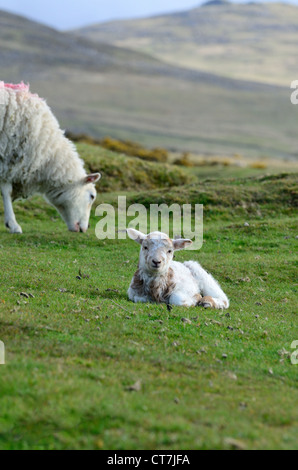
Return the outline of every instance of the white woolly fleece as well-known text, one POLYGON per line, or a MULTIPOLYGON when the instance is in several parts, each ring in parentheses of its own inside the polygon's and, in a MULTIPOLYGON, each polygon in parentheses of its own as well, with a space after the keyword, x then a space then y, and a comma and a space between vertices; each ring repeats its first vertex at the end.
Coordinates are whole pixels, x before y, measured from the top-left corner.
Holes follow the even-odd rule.
POLYGON ((29 86, 22 84, 17 85, 0 83, 0 187, 3 199, 5 218, 5 224, 11 233, 22 233, 21 226, 17 223, 13 209, 12 201, 21 198, 27 198, 36 193, 42 194, 58 211, 70 230, 77 232, 85 232, 88 228, 91 209, 96 197, 95 183, 101 178, 99 173, 87 175, 84 169, 83 162, 79 157, 75 147, 64 135, 46 102, 37 96, 30 93, 29 86))
POLYGON ((50 190, 83 180, 86 175, 83 164, 73 144, 66 138, 57 121, 45 101, 30 93, 29 87, 23 86, 11 88, 0 81, 0 181, 14 184, 13 198, 24 197, 26 198, 37 192, 44 194, 50 190))

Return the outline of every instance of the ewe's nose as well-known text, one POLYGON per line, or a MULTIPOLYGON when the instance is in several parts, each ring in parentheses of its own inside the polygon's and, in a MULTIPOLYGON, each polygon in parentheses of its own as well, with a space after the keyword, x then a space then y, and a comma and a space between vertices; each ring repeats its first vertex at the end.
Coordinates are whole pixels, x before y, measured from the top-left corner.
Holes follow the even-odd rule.
POLYGON ((73 226, 69 227, 69 230, 72 232, 80 232, 80 227, 79 223, 77 223, 73 226))
POLYGON ((159 267, 161 265, 161 261, 160 260, 156 260, 154 259, 153 258, 152 263, 155 267, 159 267))

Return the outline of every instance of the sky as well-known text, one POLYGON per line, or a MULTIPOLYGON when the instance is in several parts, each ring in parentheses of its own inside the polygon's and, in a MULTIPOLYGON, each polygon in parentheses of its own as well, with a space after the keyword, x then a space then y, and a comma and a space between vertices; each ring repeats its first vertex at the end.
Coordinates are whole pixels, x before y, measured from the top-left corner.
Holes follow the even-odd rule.
MULTIPOLYGON (((194 1, 196 0, 41 0, 0 0, 0 8, 15 13, 19 14, 61 30, 65 30, 96 23, 117 19, 122 19, 144 17, 162 13, 167 13, 175 11, 184 10, 196 7, 203 3, 202 0, 194 1)), ((298 0, 289 0, 288 3, 293 3, 298 5, 298 0)), ((237 2, 239 3, 243 0, 237 2)))

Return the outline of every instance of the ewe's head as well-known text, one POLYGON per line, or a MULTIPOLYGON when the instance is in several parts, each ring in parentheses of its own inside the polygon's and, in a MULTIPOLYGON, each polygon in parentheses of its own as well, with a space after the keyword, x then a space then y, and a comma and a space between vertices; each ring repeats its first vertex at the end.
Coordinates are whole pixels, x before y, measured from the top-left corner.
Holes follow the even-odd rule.
POLYGON ((140 257, 139 262, 139 267, 151 275, 166 273, 173 258, 174 251, 183 249, 187 246, 191 245, 192 241, 188 239, 178 239, 172 240, 165 234, 161 232, 153 232, 147 235, 134 229, 128 228, 127 232, 130 238, 141 245, 140 257))
POLYGON ((47 195, 48 200, 54 205, 67 225, 69 230, 75 232, 86 232, 89 226, 89 221, 92 204, 93 204, 96 198, 96 194, 95 183, 100 179, 101 175, 97 173, 86 176, 83 181, 55 191, 47 195))

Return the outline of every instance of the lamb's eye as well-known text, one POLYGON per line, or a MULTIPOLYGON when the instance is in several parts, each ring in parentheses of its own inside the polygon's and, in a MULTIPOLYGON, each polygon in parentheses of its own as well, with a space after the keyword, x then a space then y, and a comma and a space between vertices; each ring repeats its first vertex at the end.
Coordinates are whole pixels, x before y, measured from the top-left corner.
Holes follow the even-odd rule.
POLYGON ((168 250, 168 253, 172 253, 172 250, 168 250))
POLYGON ((92 193, 90 196, 90 197, 92 201, 96 198, 95 197, 92 193))
POLYGON ((143 250, 148 250, 148 247, 146 246, 142 247, 145 249, 143 250))

